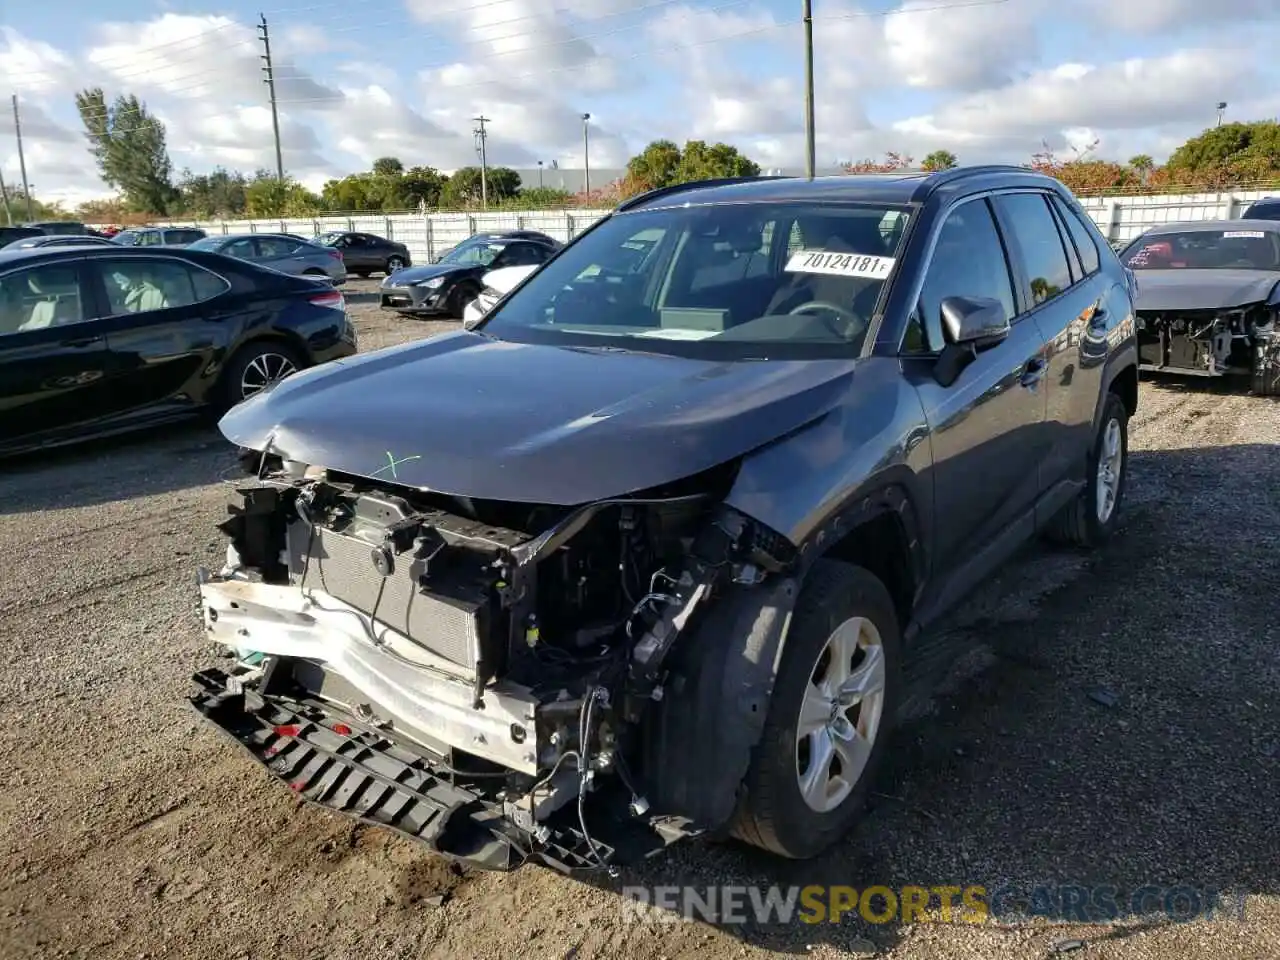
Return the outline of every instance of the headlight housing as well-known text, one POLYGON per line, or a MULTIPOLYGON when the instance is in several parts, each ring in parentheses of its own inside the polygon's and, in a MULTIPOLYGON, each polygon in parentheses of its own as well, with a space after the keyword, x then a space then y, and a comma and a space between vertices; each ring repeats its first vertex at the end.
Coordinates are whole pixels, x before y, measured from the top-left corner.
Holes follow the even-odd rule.
POLYGON ((428 289, 438 289, 445 283, 446 277, 441 276, 417 282, 412 285, 428 289))

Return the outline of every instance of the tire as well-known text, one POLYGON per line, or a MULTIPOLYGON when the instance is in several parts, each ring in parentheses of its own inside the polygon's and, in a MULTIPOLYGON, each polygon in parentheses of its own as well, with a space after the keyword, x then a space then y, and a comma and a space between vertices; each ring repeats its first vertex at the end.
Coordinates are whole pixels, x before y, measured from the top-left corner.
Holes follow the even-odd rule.
POLYGON ((302 370, 306 365, 298 350, 286 343, 276 340, 259 340, 246 345, 234 354, 224 369, 220 386, 220 405, 225 411, 253 395, 245 392, 246 380, 258 381, 257 371, 265 370, 269 373, 281 368, 280 360, 291 367, 283 376, 302 370))
POLYGON ((1104 401, 1098 429, 1090 449, 1087 461, 1085 489, 1051 520, 1045 532, 1050 540, 1062 544, 1087 548, 1097 547, 1110 538, 1117 525, 1127 484, 1128 458, 1127 435, 1128 413, 1121 397, 1109 391, 1104 401), (1117 432, 1119 459, 1112 469, 1115 475, 1110 511, 1099 511, 1101 487, 1099 467, 1113 427, 1117 432))
POLYGON ((385 265, 385 274, 388 276, 405 266, 404 258, 397 255, 390 256, 385 265))
POLYGON ((1268 336, 1259 336, 1254 348, 1254 359, 1252 371, 1252 393, 1257 396, 1280 397, 1280 333, 1274 333, 1268 336))
POLYGON ((459 285, 449 296, 447 302, 447 312, 452 318, 461 320, 467 305, 478 296, 479 291, 472 285, 463 283, 459 285))
POLYGON ((791 859, 811 859, 841 838, 860 814, 884 757, 900 692, 900 631, 893 600, 881 581, 864 568, 823 558, 814 564, 797 598, 763 732, 745 782, 746 789, 730 829, 735 837, 763 850, 791 859), (832 711, 832 721, 800 742, 801 708, 816 676, 821 678, 831 665, 828 648, 839 626, 847 628, 859 622, 859 639, 853 676, 874 672, 872 648, 879 647, 880 690, 859 705, 856 713, 832 711), (814 735, 838 746, 837 752, 823 769, 829 774, 839 770, 834 761, 849 757, 850 744, 869 743, 860 754, 866 760, 851 781, 824 799, 826 807, 819 810, 802 794, 801 778, 813 768, 814 735), (843 716, 847 731, 860 731, 852 740, 832 735, 831 728, 843 716), (863 646, 860 638, 872 633, 876 642, 863 646))

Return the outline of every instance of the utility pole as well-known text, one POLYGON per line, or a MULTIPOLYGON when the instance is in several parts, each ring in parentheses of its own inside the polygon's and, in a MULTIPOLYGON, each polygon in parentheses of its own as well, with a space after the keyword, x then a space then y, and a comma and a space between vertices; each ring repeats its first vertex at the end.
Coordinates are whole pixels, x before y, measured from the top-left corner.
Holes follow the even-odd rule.
POLYGON ((476 147, 481 163, 482 210, 487 210, 487 150, 486 145, 487 135, 486 124, 490 119, 483 116, 477 116, 474 120, 478 125, 474 132, 476 139, 476 147))
POLYGON ((283 184, 284 178, 284 172, 279 122, 273 68, 269 38, 268 24, 264 14, 260 14, 259 30, 264 49, 264 55, 260 58, 266 63, 262 69, 265 74, 265 82, 268 87, 273 126, 278 180, 283 184))
POLYGON ((542 160, 538 160, 537 162, 539 173, 539 189, 543 188, 544 184, 543 175, 544 162, 542 160))
POLYGON ((811 0, 803 0, 803 20, 805 44, 805 126, 806 148, 806 177, 811 180, 815 178, 816 155, 815 134, 813 30, 811 0))
POLYGON ((2 171, 0 171, 0 197, 2 197, 7 224, 12 227, 13 222, 13 218, 8 195, 3 178, 2 171))
POLYGON ((19 111, 18 98, 15 93, 11 98, 14 118, 21 177, 26 204, 27 221, 31 223, 34 219, 31 193, 27 178, 19 111))
POLYGON ((589 123, 591 116, 589 113, 582 113, 583 127, 584 149, 584 198, 589 198, 590 190, 589 157, 589 123))

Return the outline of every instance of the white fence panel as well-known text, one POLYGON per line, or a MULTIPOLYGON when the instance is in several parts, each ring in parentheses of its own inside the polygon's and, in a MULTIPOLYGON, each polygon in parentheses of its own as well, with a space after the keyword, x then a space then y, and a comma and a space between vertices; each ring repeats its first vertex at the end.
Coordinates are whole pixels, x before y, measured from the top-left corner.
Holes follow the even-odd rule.
MULTIPOLYGON (((200 222, 192 221, 166 221, 172 225, 197 226, 212 234, 247 232, 285 232, 308 236, 329 231, 355 230, 386 236, 406 244, 416 262, 425 262, 476 233, 518 229, 542 231, 566 243, 610 212, 606 210, 537 211, 533 210, 464 213, 398 214, 363 213, 291 219, 200 222)), ((1233 191, 1216 193, 1179 195, 1091 197, 1080 200, 1083 206, 1109 240, 1128 241, 1156 223, 1236 218, 1250 202, 1269 194, 1262 191, 1233 191)))

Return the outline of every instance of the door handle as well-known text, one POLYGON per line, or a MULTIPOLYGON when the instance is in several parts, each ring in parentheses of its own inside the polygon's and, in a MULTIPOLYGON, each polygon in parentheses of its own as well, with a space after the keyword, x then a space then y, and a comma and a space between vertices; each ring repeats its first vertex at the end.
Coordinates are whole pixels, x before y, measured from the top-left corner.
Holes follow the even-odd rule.
POLYGON ((1022 387, 1033 388, 1042 378, 1048 366, 1047 361, 1039 356, 1028 361, 1023 368, 1018 381, 1022 387))

